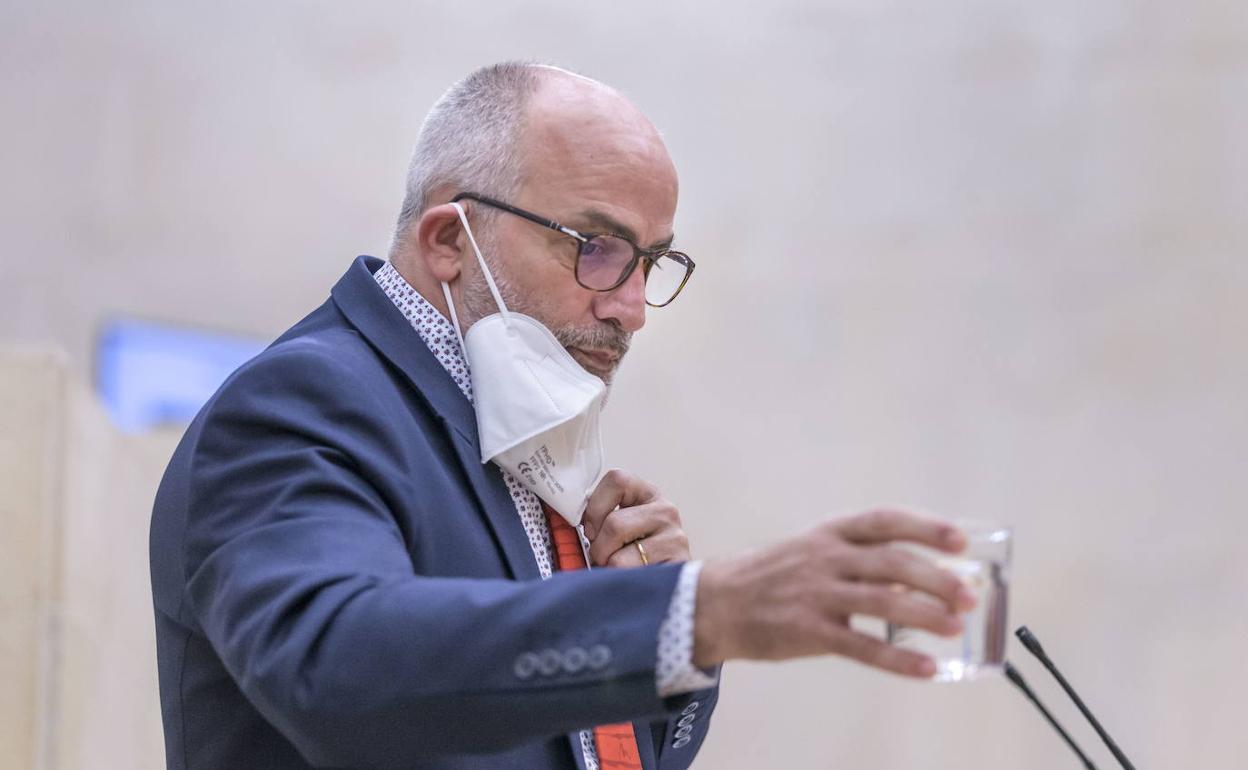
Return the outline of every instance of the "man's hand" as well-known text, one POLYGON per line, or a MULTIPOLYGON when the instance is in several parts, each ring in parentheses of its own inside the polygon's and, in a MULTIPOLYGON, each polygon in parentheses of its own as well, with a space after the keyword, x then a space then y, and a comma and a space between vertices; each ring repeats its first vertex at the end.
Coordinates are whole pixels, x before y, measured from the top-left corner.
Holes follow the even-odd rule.
POLYGON ((894 541, 911 541, 953 554, 965 549, 965 536, 949 523, 901 509, 880 509, 825 522, 804 534, 735 558, 706 562, 701 572, 696 603, 694 663, 702 668, 733 658, 776 660, 829 653, 842 655, 897 674, 928 678, 935 673, 934 663, 928 656, 896 647, 850 628, 851 614, 867 615, 944 635, 960 633, 963 624, 957 614, 973 608, 975 599, 954 574, 917 555, 888 545, 894 541))
POLYGON ((689 545, 677 508, 663 497, 654 486, 633 475, 614 468, 607 473, 591 495, 583 519, 584 533, 591 543, 589 553, 592 564, 596 566, 629 567, 642 565, 641 555, 634 543, 641 540, 649 564, 689 561, 690 557, 689 545))

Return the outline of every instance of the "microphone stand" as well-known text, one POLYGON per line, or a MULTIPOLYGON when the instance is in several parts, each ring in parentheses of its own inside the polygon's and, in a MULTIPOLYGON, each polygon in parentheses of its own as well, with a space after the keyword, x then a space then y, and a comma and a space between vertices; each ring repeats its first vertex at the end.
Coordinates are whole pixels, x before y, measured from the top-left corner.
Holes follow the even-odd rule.
POLYGON ((1026 626, 1020 626, 1014 633, 1023 644, 1051 673, 1093 727, 1122 767, 1126 770, 1134 770, 1134 767, 1086 706, 1044 651, 1039 641, 1026 626))
POLYGON ((1004 672, 1007 678, 1030 700, 1079 758, 1087 770, 1097 770, 1096 767, 1036 696, 1030 688, 1022 676, 1009 661, 1004 661, 1004 672))

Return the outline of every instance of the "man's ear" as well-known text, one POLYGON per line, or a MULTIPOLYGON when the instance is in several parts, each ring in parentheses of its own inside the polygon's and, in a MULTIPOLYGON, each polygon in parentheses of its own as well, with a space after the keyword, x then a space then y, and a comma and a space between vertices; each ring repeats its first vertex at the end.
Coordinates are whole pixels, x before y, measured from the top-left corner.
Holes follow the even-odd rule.
POLYGON ((438 281, 449 283, 459 276, 463 267, 466 239, 460 219, 454 206, 448 203, 432 207, 424 211, 415 225, 415 244, 418 258, 438 281))

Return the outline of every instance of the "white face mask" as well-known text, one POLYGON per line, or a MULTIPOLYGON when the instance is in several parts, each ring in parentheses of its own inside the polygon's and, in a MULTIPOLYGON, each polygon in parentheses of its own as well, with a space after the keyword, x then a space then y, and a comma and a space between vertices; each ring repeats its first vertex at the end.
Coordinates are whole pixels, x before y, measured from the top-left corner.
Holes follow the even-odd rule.
POLYGON ((607 391, 604 382, 581 367, 546 326, 535 319, 507 309, 473 235, 462 207, 453 202, 499 311, 475 322, 465 335, 461 331, 448 284, 441 283, 450 313, 469 367, 483 463, 492 460, 515 477, 574 526, 580 523, 589 496, 605 472, 598 417, 607 391))

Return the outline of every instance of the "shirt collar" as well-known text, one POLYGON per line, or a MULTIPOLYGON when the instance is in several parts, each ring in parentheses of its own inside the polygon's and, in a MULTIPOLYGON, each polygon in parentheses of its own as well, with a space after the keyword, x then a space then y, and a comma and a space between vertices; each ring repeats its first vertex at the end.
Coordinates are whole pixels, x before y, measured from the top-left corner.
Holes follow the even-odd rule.
POLYGON ((405 280, 392 263, 388 262, 374 273, 374 278, 382 290, 409 322, 424 343, 455 382, 465 397, 472 403, 473 399, 472 385, 467 364, 460 343, 459 337, 450 321, 405 280))

